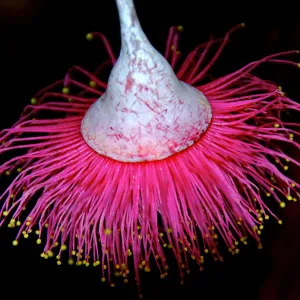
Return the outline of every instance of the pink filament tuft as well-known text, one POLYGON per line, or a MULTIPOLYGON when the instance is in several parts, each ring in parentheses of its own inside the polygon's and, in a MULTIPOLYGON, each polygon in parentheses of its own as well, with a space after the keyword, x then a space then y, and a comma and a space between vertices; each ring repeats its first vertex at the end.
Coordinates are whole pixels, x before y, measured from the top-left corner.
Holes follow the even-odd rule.
MULTIPOLYGON (((277 218, 266 203, 265 196, 271 196, 274 201, 281 203, 281 198, 299 198, 299 184, 291 181, 283 171, 285 160, 289 160, 299 168, 300 163, 280 150, 280 143, 285 143, 299 150, 300 146, 296 141, 298 124, 283 121, 279 115, 286 111, 300 111, 300 105, 287 98, 276 85, 258 78, 250 73, 255 67, 265 62, 284 63, 297 66, 294 62, 282 58, 296 52, 292 51, 273 55, 251 63, 232 73, 202 85, 201 81, 220 54, 234 28, 226 35, 212 60, 206 66, 202 66, 211 47, 221 41, 212 39, 207 43, 199 46, 189 54, 177 71, 177 78, 195 86, 205 94, 212 107, 213 119, 206 133, 193 146, 164 160, 140 163, 122 163, 97 154, 85 143, 80 132, 81 120, 90 106, 105 91, 106 83, 97 77, 107 62, 91 73, 79 67, 72 68, 65 80, 60 81, 41 91, 35 96, 39 104, 27 106, 19 121, 10 129, 3 130, 0 135, 0 155, 11 151, 21 153, 0 165, 0 175, 12 173, 19 167, 19 173, 0 197, 2 203, 0 226, 10 217, 16 221, 22 221, 16 240, 35 227, 39 230, 38 234, 45 244, 44 253, 57 250, 57 255, 61 256, 64 249, 57 247, 58 243, 68 246, 69 256, 76 254, 77 264, 92 262, 101 268, 103 275, 110 283, 114 283, 114 274, 122 275, 127 281, 129 265, 133 265, 138 286, 140 282, 139 270, 150 271, 150 261, 155 261, 163 277, 167 275, 167 260, 165 248, 170 248, 178 262, 180 277, 188 269, 189 256, 198 263, 201 270, 204 260, 203 253, 210 252, 215 260, 223 260, 217 246, 219 235, 234 255, 239 239, 244 243, 247 236, 251 236, 260 245, 258 228, 263 222, 263 217, 270 215, 277 218), (72 76, 75 70, 95 82, 96 88, 77 81, 72 76), (82 90, 76 95, 62 93, 58 91, 66 80, 71 91, 75 87, 82 90), (44 111, 63 114, 61 118, 33 119, 44 111), (23 208, 33 204, 33 208, 27 213, 23 208)), ((169 36, 165 56, 174 68, 178 65, 178 29, 172 26, 169 36)), ((111 62, 115 63, 114 54, 103 34, 98 34, 103 40, 111 62)))

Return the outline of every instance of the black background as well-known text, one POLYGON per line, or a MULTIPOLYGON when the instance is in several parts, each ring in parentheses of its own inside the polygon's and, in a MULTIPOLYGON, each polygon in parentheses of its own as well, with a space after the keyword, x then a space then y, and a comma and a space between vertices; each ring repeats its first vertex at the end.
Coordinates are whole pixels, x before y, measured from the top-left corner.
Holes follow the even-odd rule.
MULTIPOLYGON (((0 128, 9 127, 17 120, 24 107, 38 90, 63 77, 68 68, 76 64, 88 69, 93 69, 106 58, 101 42, 87 43, 84 35, 91 31, 102 31, 111 42, 117 55, 119 47, 119 28, 116 8, 113 0, 99 1, 0 0, 0 57, 1 87, 0 128)), ((273 53, 289 50, 300 49, 300 21, 297 16, 298 8, 292 2, 286 1, 279 3, 263 1, 257 2, 250 1, 226 2, 208 1, 136 0, 136 8, 145 32, 158 50, 163 51, 169 27, 173 25, 183 25, 185 30, 180 41, 181 50, 188 51, 198 44, 207 40, 211 33, 220 38, 232 27, 242 22, 246 22, 246 28, 235 33, 214 71, 218 75, 232 71, 246 63, 273 53)), ((259 251, 252 243, 233 258, 226 254, 224 264, 208 263, 205 272, 200 273, 195 270, 187 278, 184 286, 179 285, 176 267, 170 270, 170 279, 161 280, 150 274, 143 276, 143 292, 146 299, 235 299, 268 300, 299 299, 300 256, 299 252, 299 203, 287 207, 284 211, 276 211, 285 222, 281 227, 271 220, 267 233, 263 234, 264 249, 259 251)), ((20 246, 15 248, 11 245, 15 232, 3 227, 0 231, 0 287, 2 300, 3 291, 7 291, 12 299, 18 298, 87 299, 135 299, 136 291, 134 280, 127 286, 121 283, 115 289, 100 283, 101 274, 92 268, 81 267, 57 266, 54 260, 44 260, 38 256, 43 249, 35 244, 34 238, 20 242, 20 246)), ((291 67, 266 65, 258 70, 256 74, 275 81, 282 86, 289 96, 299 102, 300 96, 299 80, 300 70, 291 67)), ((291 176, 298 177, 295 170, 291 169, 291 176)))

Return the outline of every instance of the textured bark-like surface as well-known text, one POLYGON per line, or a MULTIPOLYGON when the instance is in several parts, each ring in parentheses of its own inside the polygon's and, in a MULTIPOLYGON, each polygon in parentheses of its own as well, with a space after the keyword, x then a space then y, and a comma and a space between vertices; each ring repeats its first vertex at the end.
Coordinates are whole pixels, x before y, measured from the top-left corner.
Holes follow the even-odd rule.
POLYGON ((135 10, 131 0, 117 0, 120 18, 122 46, 119 58, 111 73, 106 92, 91 107, 83 120, 81 129, 85 140, 96 152, 120 161, 137 162, 163 159, 192 145, 208 127, 212 116, 210 105, 203 94, 191 86, 178 80, 167 60, 154 49, 143 32, 137 18, 135 10))

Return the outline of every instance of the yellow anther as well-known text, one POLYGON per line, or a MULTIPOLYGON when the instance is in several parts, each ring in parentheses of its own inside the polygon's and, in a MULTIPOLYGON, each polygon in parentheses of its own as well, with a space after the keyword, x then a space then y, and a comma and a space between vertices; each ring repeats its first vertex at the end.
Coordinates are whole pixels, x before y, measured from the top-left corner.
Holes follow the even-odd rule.
POLYGON ((175 47, 173 44, 170 48, 172 52, 173 50, 174 52, 175 47))
POLYGON ((167 231, 168 233, 172 233, 172 229, 170 228, 168 228, 167 231))
POLYGON ((46 259, 48 259, 48 255, 46 254, 44 254, 43 258, 46 259))
POLYGON ((70 258, 69 257, 68 264, 70 265, 74 265, 74 259, 70 258))
POLYGON ((66 245, 62 245, 61 247, 61 251, 62 249, 63 251, 67 249, 67 246, 66 245))
POLYGON ((57 242, 56 242, 54 243, 54 247, 56 247, 60 244, 57 242))
POLYGON ((214 234, 213 237, 214 239, 218 239, 218 235, 216 234, 214 234))
POLYGON ((239 249, 235 249, 235 253, 238 254, 239 253, 239 249))
POLYGON ((7 171, 5 172, 6 176, 10 176, 11 174, 11 172, 9 171, 7 171))
POLYGON ((16 223, 17 226, 20 226, 21 224, 20 220, 19 222, 18 220, 16 223))
POLYGON ((263 221, 263 218, 261 217, 260 216, 258 220, 261 222, 263 221))
POLYGON ((94 37, 92 33, 88 33, 87 35, 86 33, 86 37, 87 41, 92 41, 94 37))
POLYGON ((234 245, 235 243, 235 246, 239 245, 239 242, 237 241, 235 241, 234 245))
POLYGON ((116 267, 116 269, 120 269, 120 266, 118 264, 114 267, 116 267))
POLYGON ((112 230, 108 228, 107 229, 106 228, 104 232, 107 236, 108 235, 112 234, 112 230))
POLYGON ((68 102, 72 103, 71 102, 74 100, 72 98, 68 98, 68 102))
POLYGON ((22 170, 22 168, 17 168, 17 172, 20 173, 22 170))
POLYGON ((268 220, 270 218, 269 215, 265 215, 265 219, 268 220))
POLYGON ((263 248, 262 243, 259 243, 258 245, 258 249, 262 249, 263 248))
POLYGON ((50 249, 49 251, 48 249, 47 254, 49 257, 53 257, 54 255, 54 254, 50 249))
POLYGON ((286 207, 286 203, 284 202, 280 202, 280 206, 281 208, 285 208, 286 207))
POLYGON ((291 195, 288 195, 287 198, 287 200, 291 201, 293 198, 291 195))
POLYGON ((297 202, 297 199, 295 198, 292 199, 294 200, 292 201, 297 202))
POLYGON ((285 171, 288 170, 288 166, 284 166, 284 169, 285 171))
POLYGON ((126 283, 128 283, 128 279, 124 279, 124 283, 128 284, 126 283))
POLYGON ((89 85, 91 88, 95 88, 97 86, 95 81, 91 81, 90 80, 89 85))
POLYGON ((206 249, 204 249, 204 251, 206 254, 210 252, 209 251, 206 247, 206 249))
POLYGON ((281 90, 282 90, 282 86, 278 86, 278 89, 281 90))
POLYGON ((269 193, 266 193, 266 196, 269 197, 271 196, 271 193, 267 192, 269 193))
POLYGON ((76 251, 73 250, 71 253, 72 255, 76 255, 76 251))
POLYGON ((37 230, 34 232, 38 235, 41 233, 39 232, 41 231, 37 230))
POLYGON ((26 232, 24 235, 24 238, 26 238, 26 240, 29 236, 26 232))
POLYGON ((257 232, 258 235, 261 235, 261 231, 259 229, 257 232))
POLYGON ((181 32, 185 29, 184 28, 182 25, 178 25, 180 26, 177 26, 177 30, 180 32, 181 32))
POLYGON ((145 272, 150 272, 151 270, 147 265, 145 268, 145 272))
POLYGON ((103 267, 106 271, 107 267, 104 263, 103 267))
POLYGON ((40 257, 41 256, 43 259, 45 255, 45 254, 46 253, 41 253, 40 257))
POLYGON ((44 226, 47 228, 48 228, 49 224, 47 222, 44 226))
POLYGON ((247 241, 242 242, 245 244, 243 245, 247 245, 248 244, 247 241))
POLYGON ((57 265, 61 265, 62 263, 59 259, 57 262, 57 265))
POLYGON ((30 225, 30 221, 27 221, 26 224, 28 227, 30 225))
POLYGON ((65 87, 62 89, 62 93, 65 94, 69 94, 70 92, 70 91, 69 87, 65 87))
POLYGON ((4 211, 3 214, 3 216, 8 216, 8 211, 4 211))
POLYGON ((88 267, 89 267, 90 263, 89 265, 89 262, 86 262, 85 266, 88 267))
POLYGON ((283 224, 283 221, 282 220, 278 220, 278 224, 281 224, 279 225, 283 224))
POLYGON ((260 225, 259 229, 261 230, 265 227, 263 225, 260 225))
POLYGON ((295 183, 292 183, 291 186, 294 187, 296 186, 295 183))
POLYGON ((76 266, 81 266, 82 264, 82 260, 81 262, 80 260, 76 262, 76 266))
POLYGON ((57 255, 56 258, 57 259, 59 260, 60 259, 60 255, 57 255))
POLYGON ((17 246, 18 245, 18 241, 16 240, 15 240, 12 242, 13 246, 17 246))
POLYGON ((32 105, 36 105, 38 101, 37 100, 36 98, 31 98, 30 102, 31 102, 32 105))
POLYGON ((275 124, 274 125, 275 128, 279 128, 281 126, 277 123, 275 124))
POLYGON ((102 277, 101 280, 103 283, 107 280, 106 279, 105 277, 102 277))
POLYGON ((177 56, 181 55, 181 51, 177 50, 176 53, 177 56))
POLYGON ((37 244, 41 244, 41 239, 38 239, 36 242, 37 244))

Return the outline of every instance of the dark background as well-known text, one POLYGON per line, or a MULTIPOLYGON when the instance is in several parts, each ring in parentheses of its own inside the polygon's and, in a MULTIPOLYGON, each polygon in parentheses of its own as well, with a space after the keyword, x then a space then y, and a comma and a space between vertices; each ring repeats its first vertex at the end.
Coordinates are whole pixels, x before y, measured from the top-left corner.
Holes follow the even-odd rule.
MULTIPOLYGON (((119 28, 116 8, 113 0, 99 1, 0 0, 0 58, 1 86, 0 129, 11 126, 18 118, 24 107, 38 90, 63 77, 68 68, 76 64, 92 70, 106 58, 100 42, 87 43, 84 35, 91 31, 100 31, 108 36, 117 55, 119 47, 119 28)), ((149 38, 157 49, 163 51, 169 26, 182 24, 185 28, 180 44, 182 52, 190 50, 199 43, 206 41, 211 33, 221 38, 227 31, 238 23, 245 22, 247 27, 234 34, 219 63, 215 69, 215 74, 220 75, 232 71, 246 63, 273 53, 289 50, 300 49, 300 19, 297 15, 299 9, 290 1, 276 2, 228 1, 220 5, 217 1, 136 0, 137 11, 144 29, 149 38)), ((297 203, 276 211, 284 221, 284 225, 280 226, 274 221, 270 221, 267 232, 263 233, 264 250, 258 250, 253 243, 243 248, 238 256, 232 257, 226 254, 224 264, 208 262, 204 273, 193 271, 187 278, 184 286, 179 285, 176 276, 176 267, 170 269, 170 279, 161 280, 150 274, 143 276, 143 292, 146 299, 202 299, 285 300, 300 299, 300 262, 299 237, 300 213, 299 204, 297 203)), ((136 293, 134 282, 128 285, 120 284, 114 289, 100 283, 101 274, 92 268, 81 267, 57 266, 54 260, 44 260, 38 256, 43 249, 35 243, 34 238, 21 242, 19 247, 14 248, 11 243, 16 232, 5 227, 0 230, 0 290, 7 291, 11 299, 20 298, 83 299, 135 299, 136 293)), ((255 73, 265 78, 276 81, 290 97, 299 102, 300 96, 299 80, 300 70, 285 66, 265 65, 255 73)), ((292 168, 291 176, 300 178, 292 168)))

